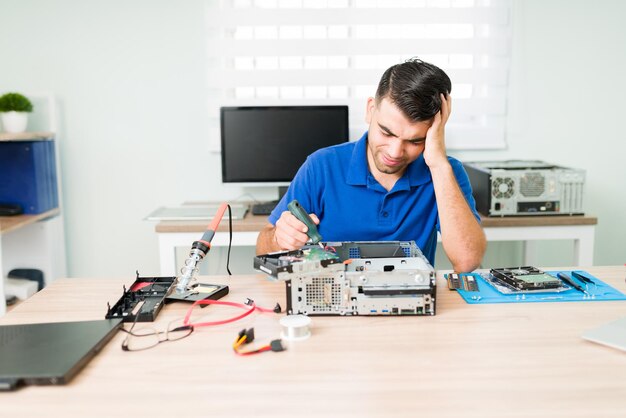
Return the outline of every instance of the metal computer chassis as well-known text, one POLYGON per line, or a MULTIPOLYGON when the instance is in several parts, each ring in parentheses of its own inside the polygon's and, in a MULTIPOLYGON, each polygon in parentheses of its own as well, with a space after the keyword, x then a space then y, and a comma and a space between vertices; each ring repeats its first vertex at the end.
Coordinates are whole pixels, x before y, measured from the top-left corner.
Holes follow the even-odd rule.
POLYGON ((535 160, 509 160, 499 161, 465 162, 464 166, 471 184, 478 211, 489 216, 517 216, 582 215, 585 174, 584 170, 558 166, 535 160))
POLYGON ((287 314, 321 315, 435 315, 436 283, 434 269, 413 241, 386 241, 382 242, 331 242, 324 244, 329 257, 317 259, 309 257, 312 251, 320 251, 318 247, 307 246, 301 250, 272 253, 255 257, 254 266, 272 277, 286 282, 287 314))

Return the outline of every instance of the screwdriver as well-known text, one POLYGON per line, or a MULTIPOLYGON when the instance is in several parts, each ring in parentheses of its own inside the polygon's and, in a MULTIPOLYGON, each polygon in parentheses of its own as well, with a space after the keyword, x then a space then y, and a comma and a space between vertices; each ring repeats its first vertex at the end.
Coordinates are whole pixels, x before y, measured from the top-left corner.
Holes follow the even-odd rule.
POLYGON ((566 274, 562 272, 558 272, 557 275, 559 279, 566 283, 573 288, 577 290, 586 294, 588 294, 581 286, 577 284, 566 274))
POLYGON ((571 274, 573 277, 585 283, 592 284, 596 285, 595 284, 595 282, 589 278, 575 271, 572 271, 571 274))
POLYGON ((306 225, 308 229, 306 233, 310 239, 313 244, 318 244, 322 249, 324 248, 320 241, 322 240, 322 236, 319 233, 316 225, 312 219, 306 211, 300 204, 297 200, 293 199, 288 205, 289 210, 295 217, 306 225))

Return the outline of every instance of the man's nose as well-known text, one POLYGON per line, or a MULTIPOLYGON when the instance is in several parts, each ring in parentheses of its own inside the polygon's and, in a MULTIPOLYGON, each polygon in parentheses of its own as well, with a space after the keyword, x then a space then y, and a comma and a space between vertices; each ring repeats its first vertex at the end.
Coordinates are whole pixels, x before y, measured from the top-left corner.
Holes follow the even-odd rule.
POLYGON ((393 138, 388 147, 388 155, 393 158, 401 158, 404 152, 404 141, 398 138, 393 138))

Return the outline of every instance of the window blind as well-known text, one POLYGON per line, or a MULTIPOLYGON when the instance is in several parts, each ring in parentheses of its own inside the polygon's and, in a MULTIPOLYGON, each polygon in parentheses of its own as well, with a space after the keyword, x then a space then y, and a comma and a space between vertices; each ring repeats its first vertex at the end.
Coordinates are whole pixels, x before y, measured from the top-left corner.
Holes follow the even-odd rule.
POLYGON ((379 79, 388 67, 413 57, 435 64, 447 72, 452 81, 453 115, 447 126, 446 141, 449 149, 495 149, 505 147, 506 98, 510 60, 511 0, 207 0, 206 7, 208 63, 207 85, 212 139, 219 149, 219 106, 348 104, 350 111, 350 140, 357 140, 367 128, 365 117, 366 98, 374 95, 379 79))

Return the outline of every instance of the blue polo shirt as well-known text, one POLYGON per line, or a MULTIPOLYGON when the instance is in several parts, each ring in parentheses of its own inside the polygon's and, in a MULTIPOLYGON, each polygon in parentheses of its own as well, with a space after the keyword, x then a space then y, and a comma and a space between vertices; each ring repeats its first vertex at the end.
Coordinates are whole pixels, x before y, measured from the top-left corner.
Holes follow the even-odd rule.
MULTIPOLYGON (((310 213, 316 214, 320 220, 318 229, 324 241, 386 241, 390 240, 415 241, 433 266, 439 227, 438 209, 431 175, 422 155, 412 163, 390 191, 382 187, 369 171, 367 160, 367 131, 360 140, 322 149, 310 155, 297 173, 286 193, 269 217, 269 222, 275 225, 282 212, 287 210, 287 204, 295 198, 310 213)), ((480 221, 468 177, 461 163, 452 157, 448 157, 459 186, 476 218, 480 221)))

